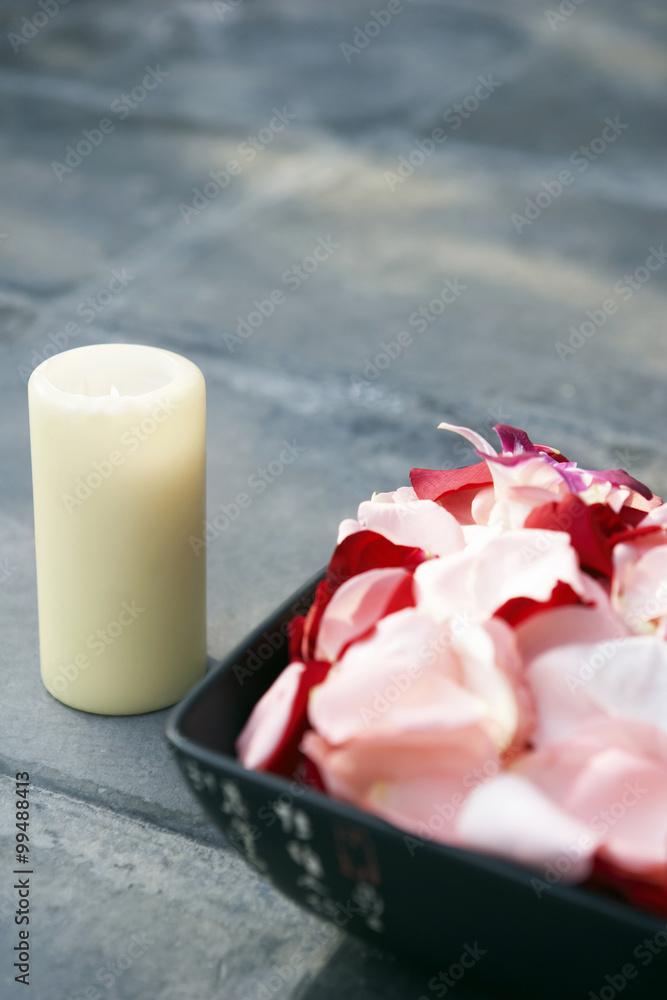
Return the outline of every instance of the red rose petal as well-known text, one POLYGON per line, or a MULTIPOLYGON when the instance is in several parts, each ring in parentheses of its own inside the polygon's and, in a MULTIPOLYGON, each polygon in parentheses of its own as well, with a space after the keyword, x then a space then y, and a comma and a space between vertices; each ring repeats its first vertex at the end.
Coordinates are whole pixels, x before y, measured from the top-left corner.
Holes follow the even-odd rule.
POLYGON ((515 627, 530 616, 559 606, 584 603, 568 584, 559 581, 554 588, 548 602, 538 602, 533 599, 523 597, 513 598, 508 601, 496 612, 495 616, 504 619, 510 626, 515 627))
POLYGON ((630 875, 611 863, 601 858, 597 857, 594 864, 593 874, 586 884, 587 887, 601 891, 606 895, 619 896, 642 909, 650 911, 663 918, 667 918, 667 885, 661 885, 630 875))
POLYGON ((305 732, 309 727, 307 712, 309 695, 312 688, 323 682, 332 666, 327 662, 313 661, 305 664, 306 668, 301 675, 288 718, 281 737, 271 755, 265 761, 262 769, 287 777, 291 777, 298 772, 302 762, 302 756, 299 746, 305 732))
POLYGON ((306 619, 305 615, 294 617, 288 624, 289 662, 301 659, 301 653, 303 641, 304 628, 306 619))
POLYGON ((464 468, 453 470, 428 470, 415 468, 410 471, 410 478, 412 486, 419 500, 431 500, 436 501, 445 496, 471 487, 493 485, 493 480, 485 460, 464 468))
POLYGON ((365 570, 401 567, 408 569, 413 569, 427 558, 423 549, 397 545, 378 533, 367 530, 363 530, 347 536, 335 549, 324 580, 318 585, 313 603, 306 617, 300 654, 306 661, 313 658, 319 625, 325 609, 334 593, 342 583, 365 570))
POLYGON ((577 552, 582 569, 592 573, 610 577, 612 572, 612 553, 613 544, 609 542, 612 536, 625 530, 623 522, 610 508, 603 504, 586 505, 578 496, 571 494, 560 501, 543 505, 530 512, 525 522, 525 527, 565 531, 570 535, 572 546, 577 552))

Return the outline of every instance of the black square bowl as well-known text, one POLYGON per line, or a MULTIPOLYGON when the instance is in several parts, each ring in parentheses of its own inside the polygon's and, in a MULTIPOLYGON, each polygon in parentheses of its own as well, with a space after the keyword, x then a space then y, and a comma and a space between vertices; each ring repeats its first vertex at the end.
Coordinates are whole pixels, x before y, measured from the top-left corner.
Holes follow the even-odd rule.
POLYGON ((537 891, 534 882, 538 873, 489 856, 425 841, 406 841, 405 833, 380 819, 329 798, 294 781, 246 769, 235 759, 234 744, 253 707, 288 663, 287 622, 308 608, 320 575, 296 593, 205 678, 170 714, 166 732, 188 785, 229 842, 282 892, 308 909, 384 949, 438 970, 450 970, 449 980, 429 980, 428 997, 443 996, 464 969, 467 985, 516 1000, 610 1000, 614 997, 667 1000, 667 926, 663 920, 584 888, 557 883, 537 891))

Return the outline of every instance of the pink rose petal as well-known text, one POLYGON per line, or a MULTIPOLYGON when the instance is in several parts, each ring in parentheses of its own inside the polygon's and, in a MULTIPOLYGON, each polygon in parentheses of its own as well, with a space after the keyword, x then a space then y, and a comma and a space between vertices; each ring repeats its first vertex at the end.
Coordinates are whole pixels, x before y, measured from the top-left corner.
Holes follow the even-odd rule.
POLYGON ((599 837, 583 823, 560 808, 532 782, 517 774, 507 773, 493 778, 477 787, 468 798, 460 814, 457 825, 460 840, 465 846, 495 854, 538 869, 548 865, 560 865, 557 872, 563 867, 565 881, 583 881, 590 873, 595 850, 599 837))
POLYGON ((362 527, 381 534, 395 544, 406 546, 414 546, 419 538, 419 547, 432 554, 440 556, 463 549, 464 541, 460 525, 450 513, 431 500, 413 500, 406 503, 400 502, 391 503, 371 501, 363 501, 358 508, 358 521, 362 527))
POLYGON ((295 662, 287 667, 255 706, 247 723, 237 741, 236 747, 238 758, 244 766, 250 769, 264 769, 282 740, 288 724, 299 687, 300 680, 306 668, 303 663, 295 662))
POLYGON ((667 537, 664 531, 649 534, 627 543, 623 542, 616 545, 613 552, 614 573, 612 592, 612 600, 619 614, 634 632, 640 633, 653 631, 651 624, 667 615, 667 537))
POLYGON ((621 719, 609 719, 587 725, 563 744, 523 756, 515 770, 534 782, 554 801, 598 836, 601 854, 627 872, 644 872, 652 878, 667 879, 667 737, 650 725, 621 719))
POLYGON ((335 592, 325 610, 320 623, 315 650, 315 659, 335 662, 348 644, 366 633, 385 613, 400 586, 410 579, 411 573, 401 568, 369 570, 354 577, 342 584, 335 592))
POLYGON ((468 615, 474 620, 487 620, 510 599, 524 597, 537 601, 547 601, 559 581, 566 583, 579 595, 586 595, 586 584, 567 534, 539 529, 519 529, 492 536, 478 547, 470 545, 462 552, 445 559, 427 561, 417 568, 415 575, 415 590, 417 606, 440 621, 458 613, 468 615))
POLYGON ((372 636, 352 644, 330 673, 326 682, 313 693, 309 706, 309 717, 312 725, 330 744, 340 744, 353 737, 363 738, 371 731, 396 736, 410 730, 420 731, 428 737, 437 731, 480 721, 486 717, 485 703, 463 689, 457 682, 460 671, 459 663, 450 651, 450 631, 413 609, 406 609, 380 620, 372 636))
POLYGON ((302 751, 315 763, 329 793, 375 814, 424 839, 452 842, 455 837, 455 819, 467 795, 484 767, 498 767, 497 757, 487 734, 476 725, 445 732, 427 742, 411 742, 408 735, 402 740, 389 739, 378 733, 373 739, 351 740, 340 748, 330 746, 322 737, 312 731, 305 734, 302 744, 302 751))

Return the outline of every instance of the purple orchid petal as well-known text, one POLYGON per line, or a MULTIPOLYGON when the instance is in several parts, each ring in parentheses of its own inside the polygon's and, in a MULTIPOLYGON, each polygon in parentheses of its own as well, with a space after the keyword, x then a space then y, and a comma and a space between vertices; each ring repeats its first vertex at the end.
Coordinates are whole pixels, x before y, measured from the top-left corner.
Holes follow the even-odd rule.
POLYGON ((525 453, 536 453, 538 450, 530 440, 526 432, 508 425, 502 424, 497 424, 493 429, 497 434, 500 440, 503 453, 514 455, 525 453))
POLYGON ((545 460, 554 467, 563 478, 571 492, 576 493, 582 492, 586 490, 588 485, 584 479, 582 473, 586 471, 578 468, 575 462, 559 462, 545 454, 545 460))
POLYGON ((645 485, 620 468, 606 470, 588 472, 597 480, 606 481, 617 487, 625 487, 634 490, 646 499, 651 500, 653 495, 650 489, 645 485))
POLYGON ((583 491, 587 488, 588 484, 584 479, 582 473, 586 471, 578 469, 575 462, 560 462, 544 452, 535 450, 534 452, 522 452, 514 454, 503 454, 496 456, 483 455, 488 463, 494 463, 509 467, 517 466, 523 462, 540 458, 546 464, 553 467, 561 476, 571 492, 576 493, 583 491))
POLYGON ((649 488, 620 468, 597 471, 578 468, 576 463, 568 461, 559 451, 546 446, 534 445, 525 431, 505 424, 498 424, 493 428, 500 440, 502 454, 496 455, 490 445, 476 433, 460 427, 442 423, 440 427, 463 434, 475 447, 475 452, 488 463, 494 462, 509 467, 513 467, 529 459, 541 457, 545 463, 554 467, 562 477, 570 491, 574 493, 584 492, 589 484, 583 476, 590 476, 595 482, 605 482, 617 487, 624 487, 634 491, 649 501, 654 497, 649 488))

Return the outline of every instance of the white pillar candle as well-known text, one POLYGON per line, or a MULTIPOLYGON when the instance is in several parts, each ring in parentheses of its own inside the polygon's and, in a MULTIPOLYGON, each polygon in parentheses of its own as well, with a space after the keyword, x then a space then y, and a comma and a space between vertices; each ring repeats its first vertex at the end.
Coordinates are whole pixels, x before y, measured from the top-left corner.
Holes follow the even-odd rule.
POLYGON ((35 370, 28 384, 34 496, 42 679, 48 691, 67 706, 102 714, 136 714, 166 707, 177 702, 204 673, 206 664, 206 552, 195 552, 188 538, 199 534, 205 518, 205 382, 198 367, 173 352, 138 345, 108 344, 78 348, 50 358, 35 370))

